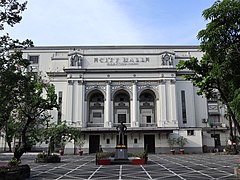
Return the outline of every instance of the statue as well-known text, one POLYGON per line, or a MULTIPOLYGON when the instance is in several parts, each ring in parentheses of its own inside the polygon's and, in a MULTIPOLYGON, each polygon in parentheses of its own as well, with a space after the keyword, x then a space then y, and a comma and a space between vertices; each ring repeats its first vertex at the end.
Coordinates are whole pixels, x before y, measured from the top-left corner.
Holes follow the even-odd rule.
POLYGON ((173 65, 173 60, 172 56, 166 53, 165 55, 162 55, 162 65, 169 65, 169 66, 173 65))
POLYGON ((127 129, 126 125, 123 124, 123 122, 120 122, 122 123, 115 128, 119 131, 119 136, 118 143, 119 145, 123 145, 124 143, 124 134, 127 129))
POLYGON ((72 56, 70 60, 71 62, 71 66, 82 66, 82 57, 76 54, 72 56))

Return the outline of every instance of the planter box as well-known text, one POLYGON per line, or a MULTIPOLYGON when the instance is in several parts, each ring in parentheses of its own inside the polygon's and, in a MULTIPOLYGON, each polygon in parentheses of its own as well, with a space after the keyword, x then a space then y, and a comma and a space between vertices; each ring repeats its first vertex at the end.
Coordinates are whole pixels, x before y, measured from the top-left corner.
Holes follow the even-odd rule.
POLYGON ((238 167, 234 167, 234 175, 239 178, 240 178, 240 169, 238 167))
POLYGON ((97 159, 97 164, 100 165, 110 165, 111 164, 111 160, 109 159, 99 159, 98 161, 97 159))
POLYGON ((36 164, 37 163, 60 163, 61 159, 58 155, 53 155, 47 156, 49 155, 46 155, 38 157, 35 159, 36 164))
POLYGON ((175 150, 170 150, 171 154, 174 155, 175 155, 175 150))
POLYGON ((132 159, 131 162, 132 165, 144 165, 145 163, 145 159, 132 159))
POLYGON ((179 152, 181 154, 185 154, 185 153, 184 149, 180 149, 179 152))
POLYGON ((30 177, 30 167, 27 165, 22 165, 14 167, 9 167, 8 170, 3 171, 2 169, 0 172, 0 179, 3 180, 21 180, 26 179, 30 177))

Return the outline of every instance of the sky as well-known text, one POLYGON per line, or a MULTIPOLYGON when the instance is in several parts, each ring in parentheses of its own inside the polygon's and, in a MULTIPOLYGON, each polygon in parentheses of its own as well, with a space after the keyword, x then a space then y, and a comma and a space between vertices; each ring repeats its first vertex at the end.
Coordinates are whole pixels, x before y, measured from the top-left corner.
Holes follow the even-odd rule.
POLYGON ((59 46, 72 45, 162 45, 199 45, 200 43, 196 36, 200 30, 205 28, 207 23, 202 16, 203 10, 208 8, 216 1, 212 0, 28 0, 27 8, 23 13, 23 18, 21 22, 13 27, 6 28, 5 31, 9 33, 11 37, 23 40, 28 38, 33 40, 35 46, 50 46, 55 45, 59 46))

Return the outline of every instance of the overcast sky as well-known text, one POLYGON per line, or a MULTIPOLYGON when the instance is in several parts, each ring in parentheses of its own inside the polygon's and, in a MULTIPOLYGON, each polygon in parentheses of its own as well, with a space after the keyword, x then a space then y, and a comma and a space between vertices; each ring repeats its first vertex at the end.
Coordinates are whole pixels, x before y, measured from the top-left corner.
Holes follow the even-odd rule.
POLYGON ((28 38, 32 39, 36 46, 49 45, 198 45, 199 43, 196 37, 197 33, 207 25, 202 16, 202 10, 210 7, 214 2, 214 0, 28 0, 27 10, 23 14, 23 20, 13 28, 7 28, 6 30, 13 37, 22 40, 28 38))

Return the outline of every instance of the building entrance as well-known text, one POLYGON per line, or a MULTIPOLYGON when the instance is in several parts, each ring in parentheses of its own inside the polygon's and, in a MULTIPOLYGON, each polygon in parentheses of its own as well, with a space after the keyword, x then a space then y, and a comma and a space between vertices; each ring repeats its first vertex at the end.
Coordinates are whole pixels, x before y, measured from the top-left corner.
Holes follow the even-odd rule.
POLYGON ((91 153, 95 153, 99 151, 100 143, 100 135, 89 135, 89 155, 91 153))
POLYGON ((155 135, 144 135, 144 149, 146 149, 147 147, 148 153, 155 153, 155 135))

